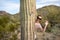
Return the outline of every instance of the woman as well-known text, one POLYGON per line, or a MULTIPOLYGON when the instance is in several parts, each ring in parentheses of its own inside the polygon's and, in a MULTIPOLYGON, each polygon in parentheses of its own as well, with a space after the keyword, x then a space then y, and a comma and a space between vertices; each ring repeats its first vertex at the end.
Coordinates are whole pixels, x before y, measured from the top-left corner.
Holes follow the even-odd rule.
POLYGON ((39 15, 38 15, 36 20, 35 23, 35 27, 36 31, 38 29, 40 29, 40 31, 43 31, 43 29, 40 23, 42 19, 43 18, 39 15))
MULTIPOLYGON (((47 24, 48 26, 48 21, 45 22, 45 27, 43 28, 40 23, 42 19, 41 15, 38 15, 36 20, 35 23, 35 31, 36 31, 38 30, 36 29, 40 29, 41 32, 45 32, 46 30, 47 24)), ((35 40, 37 37, 36 36, 36 32, 35 33, 35 40)))

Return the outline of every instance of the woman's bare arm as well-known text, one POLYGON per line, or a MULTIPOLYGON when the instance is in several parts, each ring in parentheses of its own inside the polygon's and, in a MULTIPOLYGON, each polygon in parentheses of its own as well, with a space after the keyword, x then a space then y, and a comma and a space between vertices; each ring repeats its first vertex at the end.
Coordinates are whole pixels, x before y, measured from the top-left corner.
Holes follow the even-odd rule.
POLYGON ((45 22, 44 32, 45 32, 48 24, 48 21, 45 22))

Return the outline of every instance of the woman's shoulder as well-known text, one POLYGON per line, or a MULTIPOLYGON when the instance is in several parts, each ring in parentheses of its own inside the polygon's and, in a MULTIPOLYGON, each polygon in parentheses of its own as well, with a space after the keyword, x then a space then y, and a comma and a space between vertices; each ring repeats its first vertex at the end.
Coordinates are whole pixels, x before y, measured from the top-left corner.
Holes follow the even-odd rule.
POLYGON ((40 23, 35 23, 35 25, 40 25, 40 23))

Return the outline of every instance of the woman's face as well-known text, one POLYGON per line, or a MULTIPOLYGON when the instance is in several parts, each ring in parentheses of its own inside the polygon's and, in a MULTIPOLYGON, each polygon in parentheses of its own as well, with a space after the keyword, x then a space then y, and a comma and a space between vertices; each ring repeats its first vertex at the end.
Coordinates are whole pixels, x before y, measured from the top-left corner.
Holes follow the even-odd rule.
POLYGON ((42 22, 40 21, 42 20, 38 19, 39 22, 42 22))

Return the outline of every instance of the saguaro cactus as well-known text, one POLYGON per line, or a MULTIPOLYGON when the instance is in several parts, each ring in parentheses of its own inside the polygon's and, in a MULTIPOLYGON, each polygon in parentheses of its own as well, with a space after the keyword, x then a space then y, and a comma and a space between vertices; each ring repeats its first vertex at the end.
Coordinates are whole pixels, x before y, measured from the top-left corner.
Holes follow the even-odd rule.
POLYGON ((36 13, 36 7, 35 0, 20 0, 20 17, 21 29, 21 40, 34 40, 34 36, 33 31, 34 33, 34 25, 36 13))

